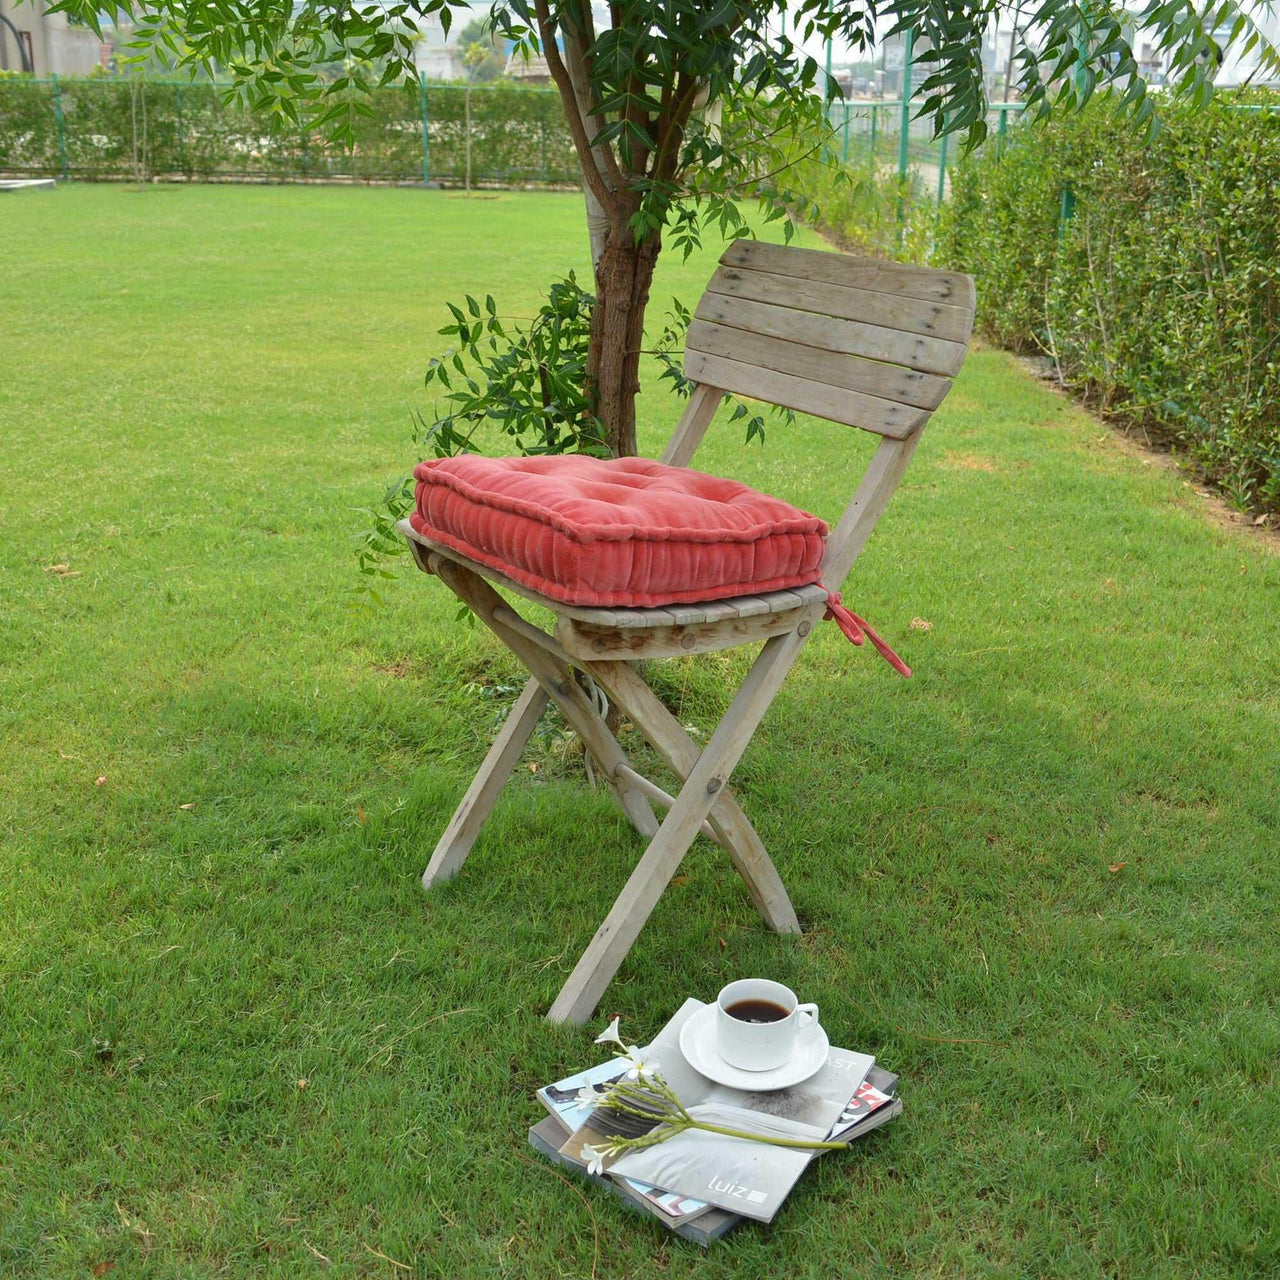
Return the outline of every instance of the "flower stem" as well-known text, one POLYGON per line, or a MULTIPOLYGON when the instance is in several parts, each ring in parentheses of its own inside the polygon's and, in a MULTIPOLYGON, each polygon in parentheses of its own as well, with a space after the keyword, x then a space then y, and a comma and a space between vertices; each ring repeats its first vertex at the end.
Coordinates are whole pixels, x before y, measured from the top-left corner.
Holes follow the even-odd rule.
POLYGON ((820 1150, 845 1149, 852 1144, 848 1141, 818 1141, 768 1136, 716 1125, 692 1118, 689 1125, 707 1131, 737 1138, 774 1145, 803 1149, 816 1149, 820 1150))

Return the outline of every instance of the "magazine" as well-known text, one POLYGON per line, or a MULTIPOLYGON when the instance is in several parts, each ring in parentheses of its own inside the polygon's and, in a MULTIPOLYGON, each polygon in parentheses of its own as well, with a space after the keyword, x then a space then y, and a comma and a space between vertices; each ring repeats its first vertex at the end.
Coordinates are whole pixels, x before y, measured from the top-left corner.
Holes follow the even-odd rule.
POLYGON ((676 1217, 660 1212, 653 1202, 641 1196, 627 1180, 590 1175, 585 1167, 569 1160, 559 1152, 569 1134, 554 1114, 548 1114, 528 1131, 529 1142, 532 1147, 554 1164, 558 1163, 578 1176, 605 1187, 634 1211, 660 1224, 672 1233, 705 1247, 723 1236, 742 1220, 737 1214, 708 1206, 701 1214, 676 1217))
MULTIPOLYGON (((833 1048, 826 1063, 813 1077, 791 1088, 764 1092, 746 1092, 713 1083, 690 1067, 679 1047, 680 1028, 703 1004, 690 998, 663 1029, 645 1054, 695 1118, 768 1136, 803 1141, 824 1141, 853 1105, 874 1061, 869 1055, 833 1048)), ((692 1128, 656 1145, 604 1158, 605 1172, 765 1222, 770 1221, 817 1151, 752 1141, 692 1128)), ((653 1126, 651 1121, 597 1107, 573 1131, 560 1152, 581 1164, 583 1147, 601 1148, 612 1136, 638 1136, 653 1126)))
MULTIPOLYGON (((626 1071, 626 1065, 616 1058, 537 1090, 537 1096, 546 1108, 562 1122, 570 1133, 579 1128, 588 1120, 594 1107, 581 1102, 581 1089, 590 1088, 597 1097, 602 1097, 607 1088, 626 1071)), ((706 1201, 669 1192, 635 1179, 625 1179, 628 1185, 667 1218, 675 1221, 686 1222, 706 1212, 711 1206, 706 1201)), ((586 1162, 576 1161, 584 1167, 586 1162)))
POLYGON ((627 1066, 616 1058, 536 1090, 537 1096, 550 1113, 557 1115, 571 1132, 587 1120, 595 1104, 585 1105, 579 1101, 581 1090, 588 1087, 600 1098, 609 1086, 624 1074, 627 1066))
POLYGON ((883 1108, 892 1107, 894 1116, 902 1111, 901 1102, 896 1099, 898 1077, 874 1065, 834 1124, 828 1136, 832 1141, 844 1141, 859 1136, 882 1123, 887 1117, 879 1116, 883 1108), (873 1115, 880 1117, 875 1125, 867 1124, 873 1115))

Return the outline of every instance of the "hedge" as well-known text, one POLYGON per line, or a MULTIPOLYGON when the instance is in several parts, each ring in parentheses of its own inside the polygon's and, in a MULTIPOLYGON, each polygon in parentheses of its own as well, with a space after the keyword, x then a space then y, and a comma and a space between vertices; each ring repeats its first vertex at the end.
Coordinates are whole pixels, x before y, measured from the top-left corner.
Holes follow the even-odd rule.
MULTIPOLYGON (((423 181, 423 94, 419 85, 388 87, 371 95, 372 117, 359 119, 353 147, 334 147, 313 133, 272 130, 269 122, 237 104, 226 104, 222 88, 208 83, 182 83, 99 78, 53 81, 0 75, 0 173, 106 180, 136 177, 135 146, 142 175, 159 178, 290 180, 423 181)), ((556 92, 505 85, 476 87, 471 92, 472 177, 476 182, 578 184, 579 171, 556 92)), ((426 93, 428 179, 457 185, 465 179, 466 88, 458 85, 429 86, 426 93)))
POLYGON ((1023 124, 1012 130, 1002 148, 989 144, 952 172, 952 198, 942 209, 934 259, 976 274, 981 330, 1009 348, 1039 351, 1055 359, 1063 380, 1103 407, 1153 428, 1185 450, 1204 473, 1221 484, 1237 507, 1280 508, 1280 109, 1276 95, 1219 98, 1203 111, 1164 106, 1162 130, 1149 146, 1104 103, 1049 125, 1023 124))
POLYGON ((929 181, 913 166, 902 179, 897 174, 897 139, 877 144, 876 164, 844 165, 814 157, 801 162, 786 176, 790 185, 814 206, 805 210, 806 220, 848 252, 911 262, 926 261, 932 239, 937 209, 935 176, 929 181))

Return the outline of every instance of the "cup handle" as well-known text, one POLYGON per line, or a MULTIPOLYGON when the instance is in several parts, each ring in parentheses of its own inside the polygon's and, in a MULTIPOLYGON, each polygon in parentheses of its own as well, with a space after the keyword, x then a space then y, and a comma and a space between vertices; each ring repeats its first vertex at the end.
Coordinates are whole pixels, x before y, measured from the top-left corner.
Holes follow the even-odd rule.
POLYGON ((819 1006, 814 1003, 797 1004, 797 1013, 804 1016, 798 1021, 798 1028, 802 1030, 818 1024, 819 1006))

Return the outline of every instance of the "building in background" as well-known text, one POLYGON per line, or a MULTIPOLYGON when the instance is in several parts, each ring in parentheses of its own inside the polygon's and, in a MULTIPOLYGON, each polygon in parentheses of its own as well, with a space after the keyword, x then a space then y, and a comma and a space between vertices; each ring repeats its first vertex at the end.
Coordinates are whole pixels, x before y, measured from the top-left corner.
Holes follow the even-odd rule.
MULTIPOLYGON (((1016 55, 1025 42, 1037 50, 1040 46, 1040 34, 1036 27, 1014 23, 1014 15, 1000 13, 994 18, 984 37, 982 54, 987 92, 992 102, 1018 97, 1018 82, 1021 71, 1016 55)), ((1140 73, 1152 87, 1166 86, 1173 76, 1170 51, 1160 49, 1157 36, 1139 31, 1134 21, 1127 32, 1140 73)), ((1243 56, 1233 50, 1219 59, 1213 82, 1223 89, 1247 83, 1276 84, 1275 78, 1259 74, 1259 58, 1256 52, 1243 56)), ((1280 43, 1280 15, 1254 10, 1251 15, 1264 36, 1274 45, 1280 43)), ((1229 24, 1213 34, 1224 47, 1230 37, 1229 24)))
POLYGON ((97 36, 86 28, 72 25, 64 13, 49 14, 43 0, 32 0, 19 4, 12 0, 0 0, 0 71, 29 71, 40 77, 52 75, 86 75, 99 66, 103 47, 97 36))
POLYGON ((545 56, 541 54, 522 55, 513 50, 508 54, 504 71, 506 77, 526 84, 547 85, 551 84, 552 78, 545 56))
POLYGON ((415 47, 415 64, 419 72, 429 81, 435 82, 460 80, 464 78, 465 71, 456 37, 464 24, 457 17, 447 35, 438 15, 432 15, 420 20, 421 36, 415 47))
MULTIPOLYGON (((507 53, 504 74, 507 78, 526 84, 548 85, 552 83, 552 77, 544 54, 521 54, 514 51, 511 42, 507 42, 507 53)), ((592 15, 597 34, 608 29, 612 21, 610 11, 606 5, 593 0, 592 15)), ((558 40, 558 46, 563 47, 558 40)))

